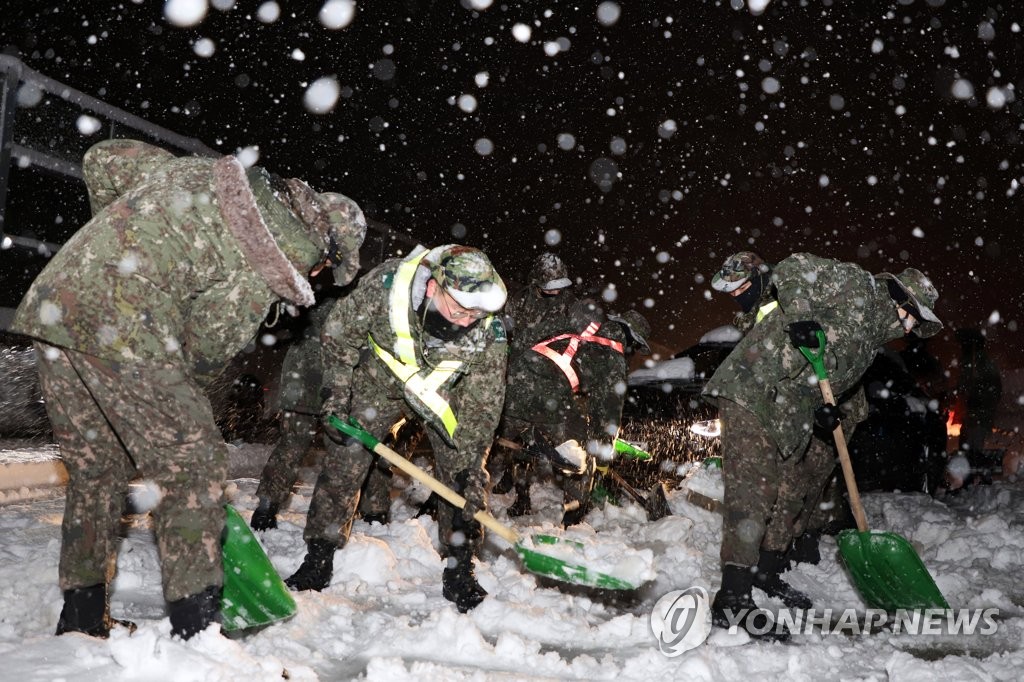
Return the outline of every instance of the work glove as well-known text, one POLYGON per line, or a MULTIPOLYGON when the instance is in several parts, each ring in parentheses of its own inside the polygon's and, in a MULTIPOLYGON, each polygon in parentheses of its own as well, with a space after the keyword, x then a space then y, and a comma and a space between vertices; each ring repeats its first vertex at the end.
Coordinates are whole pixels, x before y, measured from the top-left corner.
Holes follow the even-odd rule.
POLYGON ((339 404, 335 401, 329 400, 325 402, 321 411, 321 421, 324 428, 324 432, 332 441, 345 447, 348 447, 359 442, 356 438, 340 431, 332 426, 328 417, 333 415, 343 421, 347 421, 348 406, 339 404))
POLYGON ((793 345, 798 348, 805 347, 812 349, 819 349, 818 332, 823 330, 819 323, 813 320, 791 322, 785 328, 793 345))
POLYGON ((486 489, 489 482, 488 472, 481 468, 470 468, 458 472, 455 477, 456 491, 465 498, 466 502, 462 510, 463 519, 468 522, 474 521, 474 517, 477 511, 487 511, 486 489))
POLYGON ((831 434, 841 422, 841 413, 837 405, 827 404, 814 409, 814 423, 816 427, 831 434))

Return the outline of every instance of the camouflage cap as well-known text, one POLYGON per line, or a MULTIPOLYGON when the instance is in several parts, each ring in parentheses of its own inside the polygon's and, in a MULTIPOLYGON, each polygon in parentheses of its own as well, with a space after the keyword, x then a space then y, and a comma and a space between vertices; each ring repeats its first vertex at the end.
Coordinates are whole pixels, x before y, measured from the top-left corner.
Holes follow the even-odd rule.
POLYGON ((569 277, 566 265, 557 255, 546 251, 536 259, 531 269, 529 281, 533 285, 543 290, 557 290, 572 286, 572 281, 569 277))
POLYGON ((458 304, 468 309, 495 312, 504 306, 507 296, 505 284, 485 254, 477 248, 459 245, 454 245, 447 248, 438 256, 436 264, 432 268, 432 276, 458 304))
POLYGON ((875 278, 894 280, 906 292, 915 308, 921 313, 918 326, 914 329, 914 333, 921 338, 928 338, 939 332, 943 325, 933 311, 939 295, 935 286, 925 274, 914 268, 908 268, 897 275, 889 273, 881 273, 875 278))
POLYGON ((359 250, 365 237, 367 225, 363 213, 355 202, 342 194, 332 192, 316 193, 301 179, 288 179, 284 181, 288 188, 291 205, 298 216, 322 238, 324 255, 333 271, 335 283, 342 287, 354 279, 359 269, 359 250))
POLYGON ((336 285, 343 286, 349 284, 356 276, 360 267, 359 250, 365 238, 367 224, 363 212, 353 200, 339 193, 326 192, 317 195, 329 225, 328 242, 328 257, 333 267, 333 274, 336 285))
POLYGON ((646 353, 650 353, 651 349, 647 340, 651 333, 651 326, 647 319, 641 314, 634 310, 628 310, 621 314, 609 313, 607 316, 609 320, 617 322, 624 326, 636 347, 646 353))
POLYGON ((729 293, 737 289, 750 279, 757 272, 766 273, 770 271, 769 267, 758 254, 748 251, 741 251, 730 256, 724 261, 719 271, 714 274, 712 281, 712 288, 718 291, 729 293))

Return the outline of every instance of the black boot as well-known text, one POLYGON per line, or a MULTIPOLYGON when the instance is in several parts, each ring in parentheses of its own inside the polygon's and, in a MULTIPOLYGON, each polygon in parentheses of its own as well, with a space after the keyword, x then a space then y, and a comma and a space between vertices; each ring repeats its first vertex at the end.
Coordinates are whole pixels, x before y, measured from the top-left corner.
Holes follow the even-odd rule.
POLYGON ((55 635, 60 635, 71 632, 80 632, 94 637, 105 638, 109 637, 110 621, 108 612, 107 589, 105 584, 100 584, 89 587, 67 590, 63 591, 64 603, 57 626, 55 635))
POLYGON ((389 525, 390 514, 386 511, 382 512, 376 512, 372 511, 363 513, 361 518, 365 522, 369 524, 377 523, 383 525, 389 525))
POLYGON ((265 498, 261 498, 259 503, 251 518, 250 525, 253 530, 260 531, 264 531, 277 528, 277 516, 279 509, 279 505, 265 498))
POLYGON ((493 486, 492 491, 495 494, 506 494, 511 491, 515 483, 514 465, 511 462, 505 469, 502 476, 497 483, 493 486))
POLYGON ((209 625, 215 622, 220 622, 220 606, 222 590, 221 586, 209 586, 200 592, 172 602, 168 603, 168 613, 171 624, 171 635, 187 640, 206 629, 209 625))
POLYGON ((473 558, 474 543, 467 541, 458 546, 449 545, 447 549, 447 566, 444 570, 442 578, 443 596, 456 605, 460 613, 465 613, 479 605, 488 594, 476 580, 473 558))
POLYGON ((325 540, 315 539, 307 542, 307 553, 299 569, 291 576, 285 580, 285 584, 295 591, 305 591, 310 590, 321 591, 329 585, 333 572, 333 564, 334 554, 337 548, 335 543, 325 540))
POLYGON ((530 495, 530 485, 528 481, 516 481, 515 485, 516 493, 516 498, 512 504, 507 508, 506 513, 509 517, 518 517, 532 513, 532 505, 530 495))
POLYGON ((820 558, 819 544, 821 535, 820 531, 807 531, 799 536, 794 540, 790 549, 786 556, 788 562, 795 564, 800 563, 804 563, 816 565, 820 562, 820 558))
POLYGON ((724 564, 722 571, 722 584, 711 605, 712 622, 714 626, 727 629, 733 626, 746 630, 751 637, 772 641, 786 641, 790 636, 785 632, 777 632, 772 628, 767 628, 767 615, 759 612, 751 594, 754 575, 752 567, 724 564))
MULTIPOLYGON (((480 522, 465 519, 461 510, 456 509, 452 517, 451 527, 452 533, 447 542, 444 554, 447 558, 447 565, 442 575, 443 596, 456 605, 460 613, 465 613, 479 605, 488 594, 475 579, 474 556, 483 539, 483 530, 480 522)), ((464 485, 459 485, 457 480, 457 490, 461 493, 464 485)))
POLYGON ((813 605, 811 600, 803 593, 790 586, 781 579, 781 573, 788 569, 789 563, 785 560, 784 552, 761 550, 754 585, 770 596, 780 598, 788 608, 810 609, 813 605))

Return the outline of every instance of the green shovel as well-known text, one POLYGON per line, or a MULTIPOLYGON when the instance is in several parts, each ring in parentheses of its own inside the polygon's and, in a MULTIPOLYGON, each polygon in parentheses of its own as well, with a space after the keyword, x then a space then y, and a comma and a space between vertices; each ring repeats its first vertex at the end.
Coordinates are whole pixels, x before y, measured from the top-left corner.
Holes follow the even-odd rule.
MULTIPOLYGON (((474 515, 475 520, 513 545, 524 567, 535 574, 578 585, 614 590, 631 590, 640 587, 628 579, 595 570, 586 566, 583 543, 547 535, 537 534, 528 539, 522 539, 516 531, 502 524, 485 511, 481 510, 474 515)), ((430 489, 459 509, 463 508, 466 502, 463 497, 382 443, 370 433, 364 430, 357 420, 351 417, 346 422, 331 414, 327 419, 328 424, 339 431, 359 440, 363 445, 430 489)))
POLYGON ((271 563, 260 543, 245 521, 233 507, 225 505, 226 517, 224 540, 222 547, 224 578, 221 606, 222 627, 226 632, 264 626, 288 618, 296 612, 296 604, 290 592, 271 563))
MULTIPOLYGON (((859 495, 842 426, 837 425, 833 433, 849 495, 849 499, 858 529, 842 531, 837 538, 841 556, 859 592, 870 607, 890 611, 935 608, 946 609, 950 608, 916 551, 906 539, 892 532, 870 531, 859 495)), ((836 405, 824 363, 825 333, 819 330, 817 336, 819 345, 816 352, 806 347, 798 348, 813 366, 824 402, 830 405, 836 405)))

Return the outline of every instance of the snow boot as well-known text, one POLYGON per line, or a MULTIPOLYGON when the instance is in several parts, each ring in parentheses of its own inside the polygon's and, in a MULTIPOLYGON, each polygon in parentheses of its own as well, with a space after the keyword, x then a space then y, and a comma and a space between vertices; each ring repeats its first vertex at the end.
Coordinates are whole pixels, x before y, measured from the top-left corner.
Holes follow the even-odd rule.
POLYGON ((103 583, 89 587, 70 589, 63 592, 64 602, 55 633, 61 635, 71 632, 79 632, 91 636, 105 639, 109 637, 110 629, 115 625, 123 626, 134 632, 137 625, 130 621, 110 618, 107 586, 103 583))
MULTIPOLYGON (((452 532, 446 545, 444 555, 448 561, 442 577, 443 596, 455 604, 460 613, 465 613, 479 605, 489 593, 476 581, 474 562, 476 551, 483 539, 483 530, 480 522, 465 519, 461 510, 456 510, 452 516, 451 527, 452 532)), ((460 493, 463 486, 458 486, 460 493)))
POLYGON ((464 545, 457 547, 449 547, 448 551, 447 566, 443 571, 442 580, 442 592, 444 597, 455 604, 460 613, 466 613, 480 604, 488 593, 476 580, 472 552, 464 545))
POLYGON ((766 628, 768 616, 759 610, 752 598, 752 585, 755 578, 751 567, 725 563, 722 570, 722 581, 720 589, 716 594, 711 607, 712 623, 716 627, 727 629, 735 625, 745 630, 752 638, 770 641, 787 641, 790 633, 776 632, 774 628, 766 628))
POLYGON ((172 602, 168 602, 168 613, 171 624, 171 635, 187 640, 205 629, 214 622, 220 622, 220 606, 222 590, 222 586, 209 586, 200 592, 172 602))
POLYGON ((326 540, 314 539, 307 542, 307 553, 298 570, 291 576, 285 580, 285 584, 295 591, 321 591, 329 585, 333 572, 333 564, 334 554, 337 548, 335 543, 326 540))
POLYGON ((789 565, 782 551, 770 551, 762 549, 754 578, 754 585, 770 596, 780 598, 788 608, 810 609, 813 605, 811 600, 803 593, 790 586, 781 579, 781 573, 788 569, 789 565))
POLYGON ((786 555, 787 563, 794 563, 792 564, 804 563, 816 565, 820 562, 820 552, 819 547, 821 532, 816 530, 806 532, 797 537, 793 542, 789 551, 786 555))
POLYGON ((436 493, 431 492, 427 499, 418 507, 416 517, 425 516, 429 516, 435 519, 437 518, 439 497, 436 493))
POLYGON ((251 528, 256 531, 264 531, 277 528, 277 516, 279 509, 279 505, 266 498, 261 498, 256 509, 253 513, 250 523, 251 528))

